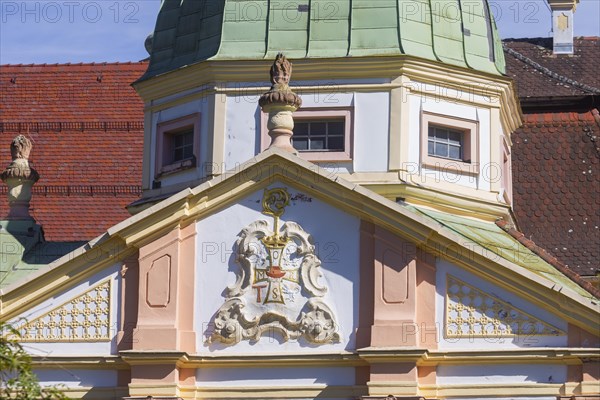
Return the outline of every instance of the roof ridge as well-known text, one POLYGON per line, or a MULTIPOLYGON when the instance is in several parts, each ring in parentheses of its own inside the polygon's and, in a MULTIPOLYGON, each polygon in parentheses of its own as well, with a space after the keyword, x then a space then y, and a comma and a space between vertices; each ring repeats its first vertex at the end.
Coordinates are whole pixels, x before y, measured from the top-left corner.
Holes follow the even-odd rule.
POLYGON ((600 289, 595 288, 593 285, 586 281, 578 274, 560 261, 546 250, 539 246, 533 241, 525 237, 525 234, 519 231, 506 221, 502 219, 496 220, 496 225, 513 237, 516 240, 556 269, 595 297, 600 299, 600 289))
POLYGON ((14 64, 9 63, 7 64, 0 64, 0 67, 50 67, 73 66, 101 66, 124 65, 133 65, 146 64, 149 62, 146 60, 141 60, 139 61, 127 61, 105 62, 92 62, 84 63, 86 62, 72 63, 32 63, 26 64, 22 63, 14 64))
POLYGON ((594 94, 600 94, 600 89, 594 87, 589 85, 578 82, 555 72, 545 67, 533 60, 527 57, 513 49, 509 47, 503 42, 503 50, 518 60, 523 62, 529 65, 538 71, 556 80, 561 83, 565 83, 587 92, 594 94))

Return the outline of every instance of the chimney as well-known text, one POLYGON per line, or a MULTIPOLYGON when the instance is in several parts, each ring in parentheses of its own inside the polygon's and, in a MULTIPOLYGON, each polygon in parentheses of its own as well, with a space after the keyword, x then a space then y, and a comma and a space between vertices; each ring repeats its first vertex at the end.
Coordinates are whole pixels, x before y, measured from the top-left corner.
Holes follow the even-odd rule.
POLYGON ((7 184, 8 188, 9 211, 8 220, 34 220, 29 213, 30 202, 32 195, 32 185, 39 180, 39 175, 37 171, 29 166, 28 158, 32 148, 32 144, 30 140, 22 135, 18 135, 12 142, 10 147, 11 151, 12 161, 9 165, 0 175, 1 180, 7 184))
POLYGON ((301 98, 292 91, 289 86, 292 70, 292 65, 281 52, 276 58, 270 72, 272 85, 271 89, 267 92, 263 94, 259 100, 259 104, 263 111, 269 114, 267 126, 271 140, 269 148, 274 147, 283 149, 297 155, 298 154, 291 144, 291 139, 293 135, 294 122, 292 114, 300 107, 302 103, 301 98))
POLYGON ((574 14, 578 0, 548 0, 552 13, 553 48, 553 54, 574 54, 573 37, 573 26, 574 14))

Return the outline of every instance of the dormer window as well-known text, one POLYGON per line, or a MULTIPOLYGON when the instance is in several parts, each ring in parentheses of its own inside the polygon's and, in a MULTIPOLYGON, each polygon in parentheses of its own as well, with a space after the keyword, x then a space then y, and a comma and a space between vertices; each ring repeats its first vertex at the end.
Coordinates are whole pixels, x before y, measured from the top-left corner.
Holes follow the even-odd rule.
POLYGON ((159 124, 157 128, 156 176, 157 177, 193 168, 197 165, 197 159, 199 152, 199 114, 194 114, 159 124))
POLYGON ((442 115, 424 112, 422 116, 421 143, 421 158, 423 167, 439 170, 447 170, 462 174, 479 174, 478 155, 478 122, 442 115))

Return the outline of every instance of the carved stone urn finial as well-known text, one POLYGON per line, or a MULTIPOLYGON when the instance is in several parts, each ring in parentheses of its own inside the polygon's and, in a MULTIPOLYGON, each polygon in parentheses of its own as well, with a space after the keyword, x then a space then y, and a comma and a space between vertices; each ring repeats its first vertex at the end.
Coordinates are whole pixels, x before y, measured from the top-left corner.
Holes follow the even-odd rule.
POLYGON ((292 70, 292 65, 281 52, 276 57, 270 71, 272 86, 270 90, 262 95, 259 100, 259 104, 263 111, 269 114, 267 126, 271 139, 271 143, 269 147, 276 147, 281 148, 294 154, 298 154, 291 144, 291 139, 293 135, 294 122, 292 115, 302 104, 300 97, 295 94, 289 86, 292 70))
POLYGON ((8 167, 0 174, 0 178, 9 186, 8 197, 10 209, 8 219, 32 219, 29 210, 30 202, 32 195, 31 191, 33 184, 39 180, 39 175, 37 171, 29 166, 28 160, 32 147, 31 141, 23 135, 18 135, 11 143, 11 151, 12 161, 8 167))

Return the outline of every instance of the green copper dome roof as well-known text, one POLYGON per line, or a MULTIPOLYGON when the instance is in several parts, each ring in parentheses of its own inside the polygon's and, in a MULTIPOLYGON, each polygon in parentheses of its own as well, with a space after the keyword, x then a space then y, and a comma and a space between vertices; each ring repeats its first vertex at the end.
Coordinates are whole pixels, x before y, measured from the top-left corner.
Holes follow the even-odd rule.
POLYGON ((247 60, 272 59, 281 50, 289 59, 409 55, 495 74, 505 74, 505 63, 501 44, 487 0, 207 0, 163 0, 154 31, 149 68, 143 79, 171 71, 184 66, 207 60, 247 60))

